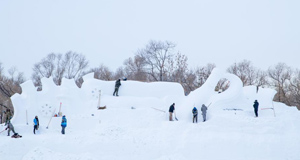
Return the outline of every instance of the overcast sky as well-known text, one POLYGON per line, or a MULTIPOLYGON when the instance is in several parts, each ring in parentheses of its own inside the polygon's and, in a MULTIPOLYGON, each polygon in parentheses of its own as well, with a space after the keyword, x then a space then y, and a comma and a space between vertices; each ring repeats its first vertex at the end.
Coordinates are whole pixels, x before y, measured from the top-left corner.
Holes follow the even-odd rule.
POLYGON ((226 68, 232 64, 246 59, 252 61, 253 65, 264 70, 281 61, 294 68, 300 68, 300 0, 143 0, 50 0, 46 1, 32 0, 13 0, 0 1, 0 59, 6 70, 15 65, 18 70, 25 73, 27 79, 31 77, 33 64, 38 62, 49 53, 65 53, 70 50, 75 52, 84 54, 90 62, 90 67, 96 67, 103 63, 113 71, 122 65, 125 59, 133 57, 138 48, 143 48, 151 40, 171 41, 177 44, 176 50, 188 56, 189 67, 203 66, 209 63, 215 63, 217 67, 226 68))

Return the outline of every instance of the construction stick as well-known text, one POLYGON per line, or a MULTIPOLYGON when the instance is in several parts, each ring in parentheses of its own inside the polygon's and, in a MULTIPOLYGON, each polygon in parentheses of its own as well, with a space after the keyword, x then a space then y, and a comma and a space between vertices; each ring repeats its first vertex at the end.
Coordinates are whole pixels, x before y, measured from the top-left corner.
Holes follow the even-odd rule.
POLYGON ((100 107, 100 100, 101 94, 101 90, 99 90, 99 95, 98 106, 96 107, 100 107))
POLYGON ((206 107, 208 108, 212 103, 212 102, 206 107))
POLYGON ((60 105, 59 112, 61 112, 61 108, 62 102, 60 102, 60 105))
POLYGON ((5 131, 7 129, 4 129, 4 130, 0 132, 1 133, 5 131))
POLYGON ((55 107, 53 114, 52 114, 48 124, 46 128, 47 130, 48 128, 54 114, 56 110, 56 109, 55 107))
POLYGON ((150 108, 152 108, 159 111, 166 113, 165 111, 152 107, 150 108))
POLYGON ((28 126, 28 118, 27 109, 26 111, 26 120, 28 126))

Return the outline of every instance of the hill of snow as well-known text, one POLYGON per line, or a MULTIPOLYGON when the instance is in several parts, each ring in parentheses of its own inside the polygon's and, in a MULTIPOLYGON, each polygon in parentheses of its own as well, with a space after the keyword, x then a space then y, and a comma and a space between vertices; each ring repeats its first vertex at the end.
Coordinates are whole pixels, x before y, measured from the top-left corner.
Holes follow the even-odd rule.
MULTIPOLYGON (((179 159, 204 159, 253 160, 278 159, 297 160, 300 156, 298 150, 300 146, 300 128, 298 124, 300 116, 296 108, 272 101, 276 91, 268 88, 259 88, 258 93, 255 86, 242 87, 242 82, 238 77, 215 68, 211 75, 203 86, 192 92, 189 96, 184 96, 183 87, 179 83, 161 82, 148 83, 133 81, 123 81, 119 91, 119 97, 112 96, 115 81, 103 81, 94 79, 93 74, 85 75, 82 87, 78 89, 73 80, 63 79, 61 86, 57 86, 53 83, 52 78, 42 78, 43 90, 38 93, 30 80, 22 84, 22 95, 17 94, 12 97, 12 101, 15 108, 15 114, 12 120, 15 130, 24 137, 17 140, 6 136, 7 132, 2 132, 0 136, 0 157, 6 159, 40 160, 45 159, 76 159, 80 160, 87 159, 156 159, 160 160, 179 159), (54 113, 58 112, 61 104, 61 113, 69 120, 65 136, 60 133, 61 129, 60 125, 61 117, 53 117, 49 125, 49 121, 54 113), (230 87, 225 92, 218 94, 214 89, 218 81, 223 78, 230 80, 230 87), (168 110, 171 103, 175 103, 176 116, 180 121, 168 121, 168 110), (210 105, 208 109, 207 121, 203 124, 200 109, 202 104, 210 105), (40 127, 37 134, 33 135, 33 117, 39 115, 40 127), (195 105, 199 109, 198 124, 192 123, 192 109, 195 105), (260 104, 259 117, 254 119, 253 102, 257 99, 260 104), (101 106, 107 105, 107 109, 98 111, 99 102, 101 106)), ((1 130, 5 129, 2 123, 1 130)))

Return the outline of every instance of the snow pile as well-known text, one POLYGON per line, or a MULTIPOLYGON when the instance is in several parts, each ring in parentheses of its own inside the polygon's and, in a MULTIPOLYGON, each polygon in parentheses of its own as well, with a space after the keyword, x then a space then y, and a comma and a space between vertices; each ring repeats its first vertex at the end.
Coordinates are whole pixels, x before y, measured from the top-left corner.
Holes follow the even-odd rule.
POLYGON ((92 74, 84 76, 84 82, 81 88, 77 88, 73 80, 63 79, 61 86, 55 86, 51 78, 42 78, 43 90, 38 93, 30 80, 22 85, 22 95, 14 95, 12 99, 15 110, 15 115, 12 120, 16 131, 23 135, 23 139, 12 139, 5 136, 6 132, 1 134, 0 138, 1 144, 0 157, 7 159, 128 159, 197 159, 201 158, 210 159, 298 159, 300 155, 296 150, 300 145, 299 135, 300 127, 293 122, 299 121, 299 114, 294 107, 290 108, 280 103, 276 103, 272 101, 276 91, 265 88, 259 88, 258 93, 255 86, 242 87, 242 83, 238 77, 215 68, 204 85, 191 93, 188 97, 184 95, 183 87, 179 83, 158 82, 150 83, 131 81, 123 81, 119 91, 119 97, 112 96, 114 89, 115 81, 103 81, 94 79, 92 74), (202 122, 200 108, 202 104, 210 105, 208 109, 207 121, 204 123, 192 124, 192 107, 197 107, 199 111, 198 122, 202 122), (53 113, 58 113, 59 109, 68 118, 68 124, 65 135, 60 135, 60 128, 61 117, 54 117, 50 120, 53 113), (230 87, 221 94, 214 91, 218 81, 224 78, 230 80, 230 87), (171 103, 175 103, 177 121, 168 122, 168 110, 171 103), (34 115, 39 115, 40 125, 37 135, 32 135, 34 115), (258 100, 260 104, 259 118, 254 118, 253 107, 254 100, 258 100), (98 105, 102 106, 107 105, 107 110, 97 110, 98 105), (49 129, 46 128, 50 122, 49 129))

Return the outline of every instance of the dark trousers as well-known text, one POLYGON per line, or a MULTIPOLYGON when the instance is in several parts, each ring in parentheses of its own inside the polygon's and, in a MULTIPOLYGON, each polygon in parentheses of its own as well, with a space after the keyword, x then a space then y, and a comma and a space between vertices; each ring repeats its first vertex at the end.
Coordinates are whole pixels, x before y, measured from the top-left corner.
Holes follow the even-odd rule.
POLYGON ((193 118, 193 124, 195 120, 196 122, 197 124, 197 121, 198 117, 197 119, 198 115, 194 115, 193 118))
POLYGON ((10 129, 9 127, 8 132, 8 136, 10 136, 10 131, 11 131, 15 134, 14 128, 10 129))
POLYGON ((118 93, 119 87, 115 87, 115 90, 113 94, 113 95, 117 94, 115 95, 118 96, 118 93))
POLYGON ((203 118, 203 122, 207 121, 206 120, 206 112, 203 112, 202 114, 203 118))
POLYGON ((38 130, 38 126, 36 125, 34 125, 33 133, 35 134, 35 130, 38 130))
POLYGON ((254 109, 254 111, 257 118, 258 116, 258 109, 254 109))
POLYGON ((65 134, 65 128, 67 127, 63 126, 62 125, 62 129, 61 133, 64 134, 65 134))

